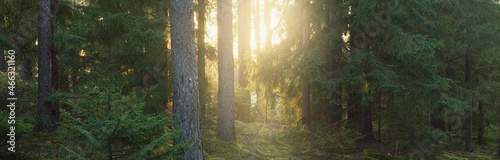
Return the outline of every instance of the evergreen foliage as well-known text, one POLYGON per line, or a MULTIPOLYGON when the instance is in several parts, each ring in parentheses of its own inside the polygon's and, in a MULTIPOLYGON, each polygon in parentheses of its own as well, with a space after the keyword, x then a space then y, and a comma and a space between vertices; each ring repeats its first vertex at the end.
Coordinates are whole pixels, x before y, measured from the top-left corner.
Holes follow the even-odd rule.
POLYGON ((158 113, 154 114, 147 114, 143 113, 145 102, 137 102, 138 98, 134 95, 122 96, 117 87, 109 87, 97 89, 93 88, 85 90, 84 94, 80 94, 78 99, 70 98, 61 95, 62 104, 66 105, 66 109, 62 110, 63 120, 59 133, 65 141, 61 141, 60 145, 65 152, 61 157, 64 159, 104 159, 108 157, 115 159, 171 159, 178 158, 182 150, 190 146, 187 144, 181 144, 173 145, 173 140, 177 138, 180 133, 178 129, 173 128, 173 122, 171 118, 158 113), (66 139, 68 135, 72 135, 70 139, 66 139))
MULTIPOLYGON (((500 89, 500 2, 496 0, 314 0, 307 1, 289 0, 255 0, 249 4, 229 5, 228 1, 204 0, 188 1, 197 17, 183 18, 187 22, 192 19, 198 30, 186 32, 190 38, 173 38, 170 33, 172 24, 181 21, 171 19, 170 1, 158 0, 52 0, 51 25, 51 56, 57 52, 58 57, 50 57, 50 64, 59 63, 58 71, 51 67, 49 72, 38 67, 39 44, 47 44, 38 37, 38 0, 1 0, 0 5, 0 50, 16 50, 16 148, 18 152, 12 153, 4 149, 0 150, 0 159, 181 159, 191 155, 184 151, 199 147, 194 157, 212 159, 495 159, 500 155, 500 89), (188 106, 198 108, 194 99, 174 102, 174 95, 187 87, 174 86, 173 74, 181 70, 193 77, 196 69, 198 78, 187 78, 192 87, 198 86, 199 91, 190 92, 192 98, 199 94, 203 118, 200 122, 203 135, 203 147, 194 139, 187 138, 184 142, 175 141, 189 133, 174 125, 173 117, 189 117, 196 114, 188 106), (59 105, 62 119, 51 134, 37 132, 37 86, 43 82, 36 79, 42 75, 60 81, 57 92, 51 92, 47 102, 59 105), (170 42, 181 40, 190 43, 177 48, 190 53, 188 63, 185 58, 172 59, 172 55, 170 42), (234 66, 232 31, 239 31, 240 55, 234 66), (309 94, 310 117, 306 118, 300 108, 309 94), (233 78, 232 73, 238 73, 242 87, 230 88, 233 78), (216 26, 222 24, 227 28, 218 28, 225 41, 216 42, 216 26), (311 121, 311 130, 305 130, 302 121, 307 118, 311 121), (267 43, 278 37, 279 44, 267 43), (226 92, 228 97, 218 96, 218 92, 226 92), (236 140, 227 142, 216 138, 218 133, 221 139, 236 140), (218 14, 225 19, 217 22, 218 14), (240 11, 241 16, 229 16, 240 11), (233 106, 237 106, 234 121, 233 106), (242 67, 239 73, 234 67, 242 67)), ((0 86, 8 86, 8 74, 4 70, 0 74, 0 86)), ((7 120, 11 114, 8 107, 1 107, 0 119, 7 120)), ((0 105, 7 106, 7 88, 0 95, 0 105)), ((9 133, 10 126, 3 122, 0 126, 0 133, 9 133)), ((181 76, 174 84, 187 84, 186 76, 181 76)), ((200 127, 190 121, 184 125, 194 130, 200 127)), ((0 147, 7 148, 9 144, 3 143, 0 147)))

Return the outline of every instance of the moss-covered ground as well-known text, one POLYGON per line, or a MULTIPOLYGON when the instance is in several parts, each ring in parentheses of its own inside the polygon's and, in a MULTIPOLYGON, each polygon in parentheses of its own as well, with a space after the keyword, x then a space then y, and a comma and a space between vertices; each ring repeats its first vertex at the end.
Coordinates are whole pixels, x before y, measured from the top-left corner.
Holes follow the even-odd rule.
MULTIPOLYGON (((425 158, 412 156, 411 151, 402 151, 399 153, 394 153, 394 146, 376 142, 365 144, 363 152, 356 154, 354 140, 355 135, 347 131, 339 131, 328 129, 329 126, 316 126, 314 133, 306 131, 299 127, 291 127, 282 124, 257 122, 245 123, 239 121, 235 121, 237 142, 231 142, 221 141, 216 138, 216 123, 215 119, 205 119, 202 124, 204 155, 207 160, 260 160, 271 159, 276 160, 285 159, 289 160, 302 159, 322 160, 337 159, 362 159, 373 160, 380 159, 384 160, 409 159, 427 159, 425 158)), ((482 145, 475 145, 475 153, 467 153, 462 151, 460 141, 448 144, 443 144, 438 155, 434 155, 432 159, 455 160, 463 160, 472 159, 485 160, 496 159, 493 155, 496 148, 496 144, 482 145)))

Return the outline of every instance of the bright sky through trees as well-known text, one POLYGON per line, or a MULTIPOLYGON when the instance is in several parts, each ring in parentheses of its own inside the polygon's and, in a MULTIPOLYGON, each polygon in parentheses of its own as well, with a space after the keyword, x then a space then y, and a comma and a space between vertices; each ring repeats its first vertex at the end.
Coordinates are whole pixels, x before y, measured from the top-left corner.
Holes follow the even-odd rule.
MULTIPOLYGON (((217 13, 214 9, 208 16, 207 29, 207 33, 206 38, 208 43, 215 46, 217 42, 217 26, 216 22, 210 20, 215 20, 217 13)), ((281 18, 281 17, 276 8, 273 8, 271 12, 271 30, 273 30, 272 41, 272 45, 278 44, 283 38, 277 35, 276 29, 281 18)), ((259 26, 260 26, 261 46, 264 46, 266 42, 266 36, 268 32, 266 28, 263 20, 261 20, 259 26)), ((252 26, 251 40, 251 47, 252 51, 255 51, 256 47, 255 34, 255 30, 252 26)), ((234 50, 234 55, 237 55, 238 44, 237 33, 235 33, 234 36, 233 46, 234 50)), ((233 0, 233 15, 237 15, 237 0, 233 0)), ((260 0, 261 19, 263 15, 264 9, 264 0, 260 0)), ((233 28, 237 28, 237 21, 236 16, 233 16, 233 28)), ((253 27, 254 24, 254 20, 252 15, 252 20, 251 23, 253 27)), ((253 15, 253 10, 254 11, 252 7, 252 13, 253 15)))

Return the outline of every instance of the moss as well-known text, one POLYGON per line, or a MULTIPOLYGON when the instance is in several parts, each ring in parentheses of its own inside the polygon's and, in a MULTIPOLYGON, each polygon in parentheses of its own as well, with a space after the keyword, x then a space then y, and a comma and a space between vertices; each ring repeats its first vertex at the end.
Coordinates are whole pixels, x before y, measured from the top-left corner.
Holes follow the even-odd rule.
POLYGON ((467 158, 465 158, 459 157, 452 153, 446 152, 445 152, 439 156, 438 159, 447 160, 467 160, 467 158))
POLYGON ((369 158, 372 158, 380 160, 395 160, 396 158, 392 156, 379 152, 381 151, 366 149, 363 151, 363 155, 369 158))

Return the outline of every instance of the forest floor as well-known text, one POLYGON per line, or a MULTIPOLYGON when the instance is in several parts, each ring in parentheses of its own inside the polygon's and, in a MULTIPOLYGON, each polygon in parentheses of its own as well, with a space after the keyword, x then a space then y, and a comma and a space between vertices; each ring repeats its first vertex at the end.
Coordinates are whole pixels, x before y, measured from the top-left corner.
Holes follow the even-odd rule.
MULTIPOLYGON (((283 159, 293 160, 298 159, 326 160, 333 159, 385 159, 389 160, 404 159, 429 159, 411 157, 412 152, 401 150, 399 154, 395 152, 393 146, 381 143, 369 143, 364 145, 364 149, 362 153, 356 155, 354 139, 345 137, 353 137, 353 135, 347 131, 340 131, 334 132, 326 128, 330 126, 317 127, 314 134, 306 131, 298 127, 287 127, 289 126, 270 122, 266 124, 260 122, 244 123, 239 121, 235 121, 237 142, 227 142, 216 139, 216 119, 203 120, 202 133, 204 156, 209 160, 238 160, 283 159)), ((441 152, 432 159, 449 159, 456 160, 479 159, 483 160, 494 159, 493 154, 497 148, 495 144, 486 145, 480 146, 476 144, 475 153, 466 153, 462 151, 462 144, 446 144, 439 148, 441 152)))

